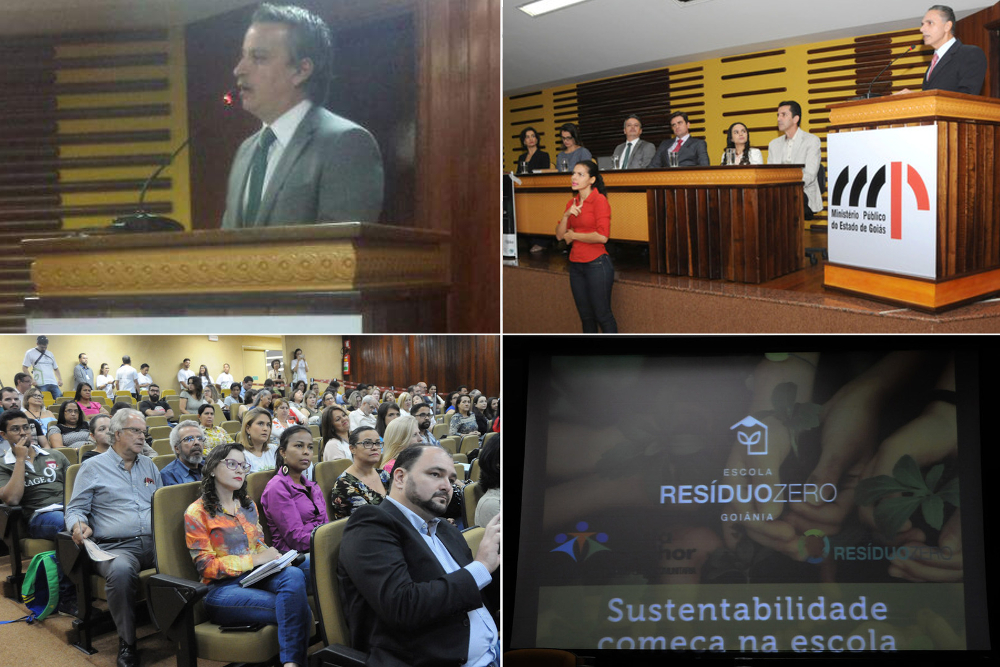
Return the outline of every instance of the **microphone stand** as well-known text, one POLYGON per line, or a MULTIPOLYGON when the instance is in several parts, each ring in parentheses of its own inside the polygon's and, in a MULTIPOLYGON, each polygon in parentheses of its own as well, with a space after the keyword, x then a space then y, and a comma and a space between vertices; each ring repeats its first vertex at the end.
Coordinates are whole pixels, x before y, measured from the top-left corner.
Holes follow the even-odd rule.
POLYGON ((900 58, 914 50, 918 45, 913 44, 908 47, 908 49, 888 63, 872 81, 869 86, 866 94, 856 99, 871 99, 874 95, 872 91, 874 85, 886 70, 898 61, 900 58))

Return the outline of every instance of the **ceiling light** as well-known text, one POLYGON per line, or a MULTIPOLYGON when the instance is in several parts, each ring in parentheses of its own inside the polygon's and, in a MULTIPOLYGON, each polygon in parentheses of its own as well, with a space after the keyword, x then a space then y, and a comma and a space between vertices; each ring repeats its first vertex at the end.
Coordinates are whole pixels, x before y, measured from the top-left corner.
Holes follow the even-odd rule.
POLYGON ((536 0, 520 6, 517 8, 532 17, 536 17, 577 4, 588 0, 536 0))

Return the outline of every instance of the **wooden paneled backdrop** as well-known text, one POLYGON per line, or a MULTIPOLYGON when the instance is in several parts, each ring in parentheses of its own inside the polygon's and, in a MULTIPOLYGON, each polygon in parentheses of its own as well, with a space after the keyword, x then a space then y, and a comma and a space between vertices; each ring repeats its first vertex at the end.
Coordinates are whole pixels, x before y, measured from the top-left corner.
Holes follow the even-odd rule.
MULTIPOLYGON (((521 151, 518 135, 524 127, 533 126, 539 134, 541 149, 547 151, 554 162, 563 147, 557 128, 568 121, 579 124, 581 140, 594 156, 610 155, 623 140, 624 117, 633 112, 643 120, 643 139, 657 144, 673 137, 667 118, 675 109, 689 113, 693 135, 707 139, 711 164, 719 164, 729 126, 738 120, 749 127, 752 145, 762 150, 766 161, 768 141, 777 136, 776 111, 778 102, 793 98, 803 109, 802 128, 821 137, 824 165, 826 161, 826 139, 830 105, 864 95, 878 74, 910 45, 922 42, 918 27, 910 29, 692 63, 522 94, 505 99, 504 166, 512 170, 521 151)), ((962 41, 979 46, 987 53, 990 68, 982 95, 1000 97, 997 60, 1000 49, 1000 3, 959 21, 955 32, 962 41)), ((873 86, 873 94, 882 95, 908 87, 918 91, 933 51, 922 45, 892 65, 873 86)), ((825 211, 806 225, 825 228, 828 218, 825 211)))
MULTIPOLYGON (((387 193, 383 221, 388 224, 452 232, 451 278, 455 286, 448 305, 449 332, 500 332, 499 239, 500 189, 494 186, 500 174, 496 159, 499 152, 500 60, 500 0, 372 0, 362 3, 335 3, 313 0, 299 3, 325 17, 335 34, 335 60, 340 64, 340 78, 326 106, 371 128, 382 146, 387 176, 387 193)), ((218 226, 225 204, 226 181, 233 155, 241 142, 259 127, 259 122, 238 108, 231 115, 220 110, 219 96, 235 84, 232 72, 253 7, 230 12, 187 27, 189 116, 191 125, 206 128, 191 144, 193 226, 211 228, 218 226)))
POLYGON ((419 381, 436 384, 440 394, 452 390, 464 383, 471 389, 478 388, 489 396, 499 396, 500 384, 500 336, 443 336, 427 335, 423 336, 351 336, 352 371, 350 381, 383 386, 395 385, 398 390, 419 381))

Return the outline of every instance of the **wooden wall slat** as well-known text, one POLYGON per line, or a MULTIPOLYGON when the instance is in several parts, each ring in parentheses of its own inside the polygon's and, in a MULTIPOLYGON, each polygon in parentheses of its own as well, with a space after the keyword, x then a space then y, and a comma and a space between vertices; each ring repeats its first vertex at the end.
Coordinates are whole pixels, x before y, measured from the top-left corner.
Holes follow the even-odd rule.
POLYGON ((419 381, 437 385, 439 393, 443 395, 463 384, 479 389, 489 396, 499 396, 500 384, 500 336, 428 336, 367 336, 351 338, 352 352, 357 362, 351 380, 385 387, 393 385, 399 390, 419 381))

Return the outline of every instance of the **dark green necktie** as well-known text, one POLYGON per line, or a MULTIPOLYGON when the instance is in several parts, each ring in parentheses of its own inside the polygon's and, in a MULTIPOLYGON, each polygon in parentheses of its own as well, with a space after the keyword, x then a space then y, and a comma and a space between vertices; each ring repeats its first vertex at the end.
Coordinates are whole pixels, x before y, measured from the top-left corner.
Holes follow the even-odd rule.
POLYGON ((248 226, 253 226, 260 208, 264 178, 267 166, 269 146, 277 139, 274 133, 270 127, 264 129, 260 136, 257 147, 252 158, 250 175, 248 197, 244 215, 244 223, 248 226))

